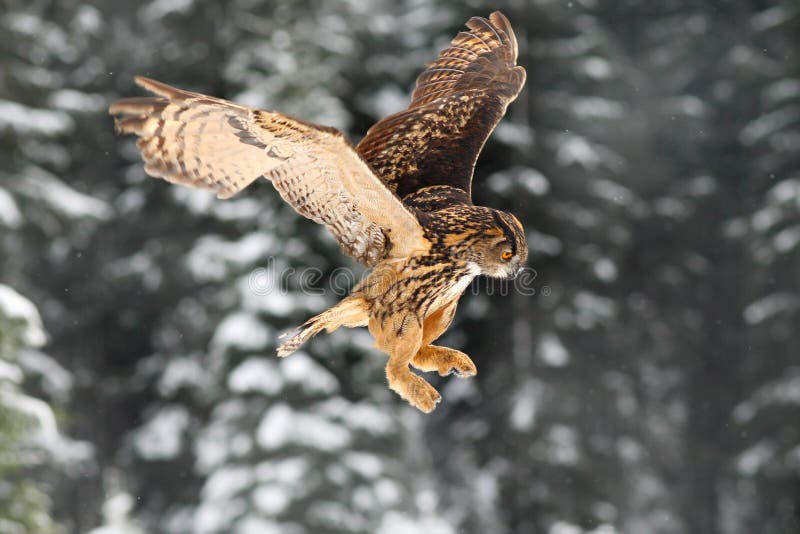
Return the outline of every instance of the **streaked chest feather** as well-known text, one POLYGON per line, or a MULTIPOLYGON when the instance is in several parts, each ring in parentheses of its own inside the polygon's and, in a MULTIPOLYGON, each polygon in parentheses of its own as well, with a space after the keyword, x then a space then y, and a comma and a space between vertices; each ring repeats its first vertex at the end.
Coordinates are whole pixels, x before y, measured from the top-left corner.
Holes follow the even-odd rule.
POLYGON ((459 297, 480 272, 478 265, 472 262, 443 264, 435 261, 431 264, 413 262, 411 265, 407 264, 395 270, 385 266, 386 272, 377 267, 372 275, 359 286, 356 290, 366 297, 374 313, 378 315, 391 314, 402 311, 416 313, 421 319, 426 317, 459 297))
POLYGON ((451 300, 461 295, 471 283, 474 278, 480 273, 480 269, 478 265, 472 262, 469 262, 463 274, 455 278, 453 283, 448 287, 444 288, 444 298, 451 300))

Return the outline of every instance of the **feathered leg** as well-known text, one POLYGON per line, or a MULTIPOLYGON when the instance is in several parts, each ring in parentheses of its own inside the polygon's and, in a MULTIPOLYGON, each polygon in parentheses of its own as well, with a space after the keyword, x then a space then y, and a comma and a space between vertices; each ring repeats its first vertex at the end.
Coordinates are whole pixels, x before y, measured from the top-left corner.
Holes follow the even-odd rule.
POLYGON ((439 337, 451 325, 455 312, 457 301, 453 303, 444 307, 424 320, 423 327, 422 346, 412 359, 411 365, 422 371, 436 371, 442 376, 454 374, 460 377, 469 377, 477 374, 477 368, 467 354, 457 350, 429 344, 439 337))
POLYGON ((422 328, 417 316, 409 315, 390 317, 383 321, 373 318, 369 321, 369 330, 375 338, 377 347, 390 356, 386 368, 386 374, 390 389, 396 392, 413 406, 426 413, 430 413, 436 406, 441 399, 441 395, 421 377, 411 372, 408 365, 419 349, 422 341, 422 328))

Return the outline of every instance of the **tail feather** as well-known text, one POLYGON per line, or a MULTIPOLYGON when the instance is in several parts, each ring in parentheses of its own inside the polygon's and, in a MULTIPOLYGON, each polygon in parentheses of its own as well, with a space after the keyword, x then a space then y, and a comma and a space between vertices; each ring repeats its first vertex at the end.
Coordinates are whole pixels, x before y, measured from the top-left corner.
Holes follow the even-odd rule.
POLYGON ((277 349, 277 355, 280 357, 286 357, 294 352, 309 339, 318 333, 324 328, 319 315, 310 319, 300 326, 292 330, 281 335, 279 338, 281 342, 277 349))
POLYGON ((308 320, 300 326, 279 336, 280 344, 277 349, 278 356, 283 357, 290 355, 309 339, 324 329, 329 333, 342 326, 349 327, 365 326, 368 321, 368 312, 366 303, 361 295, 352 295, 331 308, 308 320))

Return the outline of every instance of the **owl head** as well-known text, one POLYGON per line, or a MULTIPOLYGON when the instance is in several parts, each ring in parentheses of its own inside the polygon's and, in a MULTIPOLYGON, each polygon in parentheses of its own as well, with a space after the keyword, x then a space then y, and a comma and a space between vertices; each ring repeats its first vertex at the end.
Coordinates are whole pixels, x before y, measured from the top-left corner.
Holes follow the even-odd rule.
POLYGON ((514 215, 497 210, 489 209, 491 220, 485 229, 481 232, 471 248, 472 259, 479 267, 482 274, 491 277, 509 279, 514 278, 524 266, 527 260, 528 253, 525 235, 522 225, 514 215))

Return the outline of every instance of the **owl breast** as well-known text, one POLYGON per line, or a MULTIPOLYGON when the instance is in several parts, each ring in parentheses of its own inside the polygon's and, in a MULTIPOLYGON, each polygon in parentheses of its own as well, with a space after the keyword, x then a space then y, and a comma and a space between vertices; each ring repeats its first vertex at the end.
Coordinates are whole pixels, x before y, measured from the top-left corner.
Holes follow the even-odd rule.
POLYGON ((458 273, 445 284, 430 294, 428 302, 425 302, 423 308, 424 312, 423 316, 428 316, 449 304, 454 300, 458 299, 480 272, 479 266, 473 262, 469 262, 464 269, 458 269, 458 273))
POLYGON ((471 283, 476 276, 480 273, 480 267, 475 263, 469 262, 463 273, 455 279, 453 284, 444 290, 444 297, 449 300, 451 300, 461 295, 471 283))
POLYGON ((413 260, 403 265, 393 264, 384 264, 378 267, 353 290, 365 298, 370 307, 372 314, 379 317, 392 315, 401 312, 412 313, 422 320, 459 297, 480 272, 478 265, 472 262, 439 262, 427 257, 413 260))

